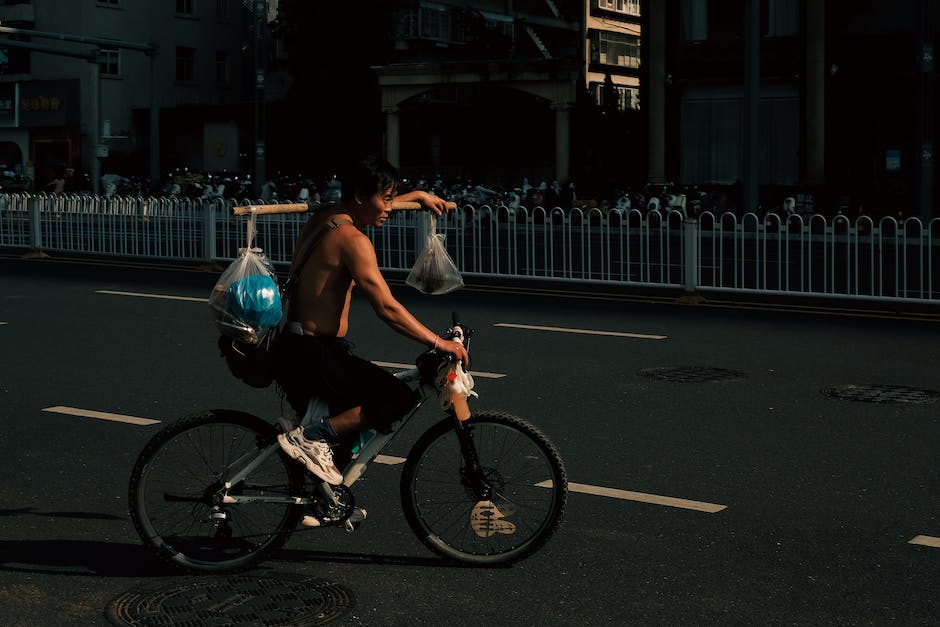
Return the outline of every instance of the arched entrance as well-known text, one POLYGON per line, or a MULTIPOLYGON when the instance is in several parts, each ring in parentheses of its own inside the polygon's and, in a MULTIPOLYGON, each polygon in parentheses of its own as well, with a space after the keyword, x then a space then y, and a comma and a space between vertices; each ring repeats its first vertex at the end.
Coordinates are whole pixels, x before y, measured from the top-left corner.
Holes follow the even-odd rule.
MULTIPOLYGON (((566 181, 570 179, 571 112, 574 107, 578 73, 576 65, 564 60, 552 60, 499 63, 467 62, 442 65, 421 64, 383 67, 378 70, 383 109, 386 115, 386 158, 407 172, 418 169, 457 168, 454 172, 464 176, 487 176, 487 183, 507 185, 522 178, 566 181)), ((439 172, 428 172, 421 175, 434 176, 439 172)))

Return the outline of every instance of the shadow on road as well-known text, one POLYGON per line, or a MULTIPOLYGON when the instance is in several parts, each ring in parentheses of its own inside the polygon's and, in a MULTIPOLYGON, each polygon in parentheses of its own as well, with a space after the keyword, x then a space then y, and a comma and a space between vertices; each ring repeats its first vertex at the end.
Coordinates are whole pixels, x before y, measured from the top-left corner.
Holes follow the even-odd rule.
MULTIPOLYGON (((73 576, 120 577, 162 577, 172 575, 193 575, 163 564, 153 557, 143 545, 98 541, 72 540, 18 540, 14 541, 0 541, 0 571, 73 576)), ((308 562, 319 562, 428 567, 438 568, 442 566, 462 567, 463 565, 440 558, 390 555, 363 554, 281 549, 256 568, 263 570, 273 570, 277 562, 288 564, 308 562)))
POLYGON ((44 540, 28 541, 0 541, 0 570, 6 571, 50 574, 122 577, 164 576, 175 573, 153 559, 142 545, 96 541, 70 540, 44 540))

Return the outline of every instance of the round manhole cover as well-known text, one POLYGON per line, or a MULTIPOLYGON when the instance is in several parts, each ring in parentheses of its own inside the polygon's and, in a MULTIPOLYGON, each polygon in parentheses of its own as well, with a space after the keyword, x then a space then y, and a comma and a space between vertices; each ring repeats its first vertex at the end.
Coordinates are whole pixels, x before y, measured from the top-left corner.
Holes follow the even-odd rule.
POLYGON ((841 386, 831 386, 821 390, 825 395, 842 400, 876 403, 931 403, 940 398, 939 392, 905 386, 887 385, 843 385, 841 386))
POLYGON ((722 368, 687 366, 680 367, 665 367, 644 369, 639 371, 639 375, 658 380, 679 383, 696 383, 738 380, 744 378, 744 374, 738 371, 722 368))
POLYGON ((325 624, 348 613, 355 605, 354 595, 346 588, 338 584, 319 579, 301 576, 278 575, 274 576, 232 576, 224 578, 194 578, 138 588, 115 599, 108 608, 108 618, 113 624, 123 626, 182 626, 209 625, 308 626, 325 624))

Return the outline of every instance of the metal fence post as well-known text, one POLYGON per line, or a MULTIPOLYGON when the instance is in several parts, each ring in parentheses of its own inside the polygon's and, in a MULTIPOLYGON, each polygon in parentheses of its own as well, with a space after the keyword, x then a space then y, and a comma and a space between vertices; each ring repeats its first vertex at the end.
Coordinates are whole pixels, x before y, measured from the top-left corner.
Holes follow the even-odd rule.
POLYGON ((203 255, 206 264, 213 264, 217 255, 216 246, 216 212, 221 202, 217 201, 212 201, 208 203, 202 201, 203 211, 203 255))
POLYGON ((27 203, 29 215, 30 233, 29 237, 30 245, 30 250, 22 256, 25 258, 48 258, 48 255, 42 250, 41 209, 42 198, 35 196, 27 196, 27 203))
POLYGON ((699 250, 699 223, 697 219, 686 217, 683 221, 683 285, 685 294, 679 299, 683 302, 692 303, 702 302, 706 300, 697 293, 700 263, 699 250))

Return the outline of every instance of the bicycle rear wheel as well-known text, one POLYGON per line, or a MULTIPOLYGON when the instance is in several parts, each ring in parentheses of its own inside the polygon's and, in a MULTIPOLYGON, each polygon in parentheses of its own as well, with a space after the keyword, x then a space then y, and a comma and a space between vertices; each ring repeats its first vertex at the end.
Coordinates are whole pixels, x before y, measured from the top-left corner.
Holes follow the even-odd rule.
POLYGON ((163 561, 189 571, 216 572, 245 570, 285 543, 302 513, 301 508, 286 502, 290 496, 301 496, 304 478, 301 467, 278 450, 270 452, 247 477, 229 489, 227 493, 241 497, 264 496, 284 497, 284 502, 247 502, 235 504, 220 503, 217 495, 231 475, 273 444, 276 433, 274 426, 256 416, 236 411, 217 410, 187 417, 167 426, 155 435, 140 454, 132 473, 129 491, 130 514, 135 527, 146 546, 163 561))
POLYGON ((403 509, 410 526, 426 546, 440 555, 463 562, 480 565, 508 564, 527 557, 544 545, 556 531, 562 519, 567 500, 567 476, 562 459, 553 445, 535 426, 520 418, 501 412, 483 412, 473 416, 468 424, 485 479, 493 491, 489 502, 477 501, 452 421, 448 418, 431 427, 414 445, 403 468, 401 491, 403 509))

